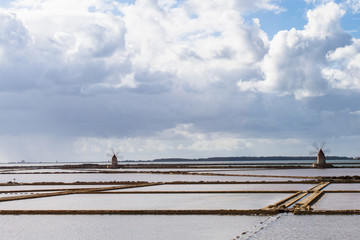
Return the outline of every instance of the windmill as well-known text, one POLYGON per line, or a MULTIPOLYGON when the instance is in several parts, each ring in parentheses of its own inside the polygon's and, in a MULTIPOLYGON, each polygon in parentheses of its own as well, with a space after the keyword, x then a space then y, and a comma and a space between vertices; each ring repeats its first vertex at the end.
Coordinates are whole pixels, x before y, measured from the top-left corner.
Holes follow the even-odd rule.
POLYGON ((317 150, 315 151, 310 152, 310 154, 316 154, 317 152, 317 162, 314 164, 313 165, 314 168, 327 168, 334 167, 330 164, 327 164, 326 161, 325 153, 329 153, 331 151, 328 149, 324 149, 324 148, 326 144, 327 143, 323 142, 320 145, 320 146, 316 143, 313 144, 313 147, 317 150))
POLYGON ((116 168, 118 165, 118 158, 122 158, 119 156, 120 150, 118 150, 116 151, 113 147, 111 150, 111 153, 107 153, 107 156, 110 157, 111 157, 111 166, 112 168, 116 168))

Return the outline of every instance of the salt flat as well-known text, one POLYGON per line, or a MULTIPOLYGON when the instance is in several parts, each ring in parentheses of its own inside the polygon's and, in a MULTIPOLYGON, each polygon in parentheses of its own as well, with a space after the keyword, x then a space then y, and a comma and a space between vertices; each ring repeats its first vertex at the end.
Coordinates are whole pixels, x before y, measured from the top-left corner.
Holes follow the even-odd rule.
MULTIPOLYGON (((342 215, 334 216, 309 215, 303 216, 284 213, 260 216, 242 215, 157 215, 108 215, 85 215, 52 215, 51 211, 62 210, 172 210, 229 210, 228 214, 233 210, 256 210, 263 209, 291 196, 296 192, 311 193, 312 187, 323 184, 316 176, 354 176, 359 172, 357 168, 333 169, 251 169, 247 168, 227 171, 218 168, 198 170, 210 175, 187 172, 186 168, 168 169, 159 174, 155 168, 149 168, 150 171, 132 169, 127 173, 121 172, 121 169, 95 169, 60 170, 50 169, 51 174, 45 169, 21 170, 21 173, 0 172, 0 191, 23 191, 19 193, 1 194, 0 199, 8 199, 0 202, 0 211, 7 210, 44 210, 43 215, 0 215, 1 223, 0 230, 4 239, 117 239, 120 235, 125 239, 198 239, 202 240, 221 239, 307 239, 333 239, 330 237, 353 239, 357 228, 350 226, 351 221, 358 221, 359 215, 349 216, 342 215), (44 190, 52 189, 61 191, 61 195, 32 198, 26 196, 36 196, 44 190), (107 188, 113 186, 121 187, 130 186, 124 189, 97 191, 91 189, 107 188), (110 184, 114 182, 143 182, 139 185, 135 184, 110 184), (335 221, 341 221, 342 233, 339 226, 332 226, 335 221), (84 192, 75 192, 70 189, 89 189, 84 192), (229 176, 225 174, 241 174, 253 176, 229 176), (36 182, 41 185, 23 185, 36 182), (25 196, 20 201, 16 196, 25 196), (143 186, 147 182, 152 186, 143 186), (54 184, 54 182, 65 183, 67 184, 54 184), (235 193, 226 191, 239 191, 235 193), (275 191, 285 191, 280 193, 275 191)), ((328 182, 318 202, 311 206, 314 210, 327 210, 360 209, 360 205, 357 200, 360 195, 360 182, 337 183, 328 182), (340 192, 347 189, 354 192, 340 192), (336 193, 325 192, 341 190, 336 193)))

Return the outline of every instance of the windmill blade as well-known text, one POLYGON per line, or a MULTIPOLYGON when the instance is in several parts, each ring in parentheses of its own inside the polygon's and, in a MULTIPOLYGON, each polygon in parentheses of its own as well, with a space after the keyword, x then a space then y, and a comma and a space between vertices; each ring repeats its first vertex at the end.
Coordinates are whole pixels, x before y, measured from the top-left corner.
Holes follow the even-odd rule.
POLYGON ((113 148, 110 149, 113 155, 115 155, 115 148, 111 147, 113 148))
POLYGON ((309 151, 309 155, 317 155, 318 153, 318 151, 309 151))
POLYGON ((315 143, 317 142, 313 143, 314 148, 318 151, 320 150, 320 149, 317 143, 315 143))
POLYGON ((106 156, 111 157, 114 155, 110 153, 106 153, 106 156))
POLYGON ((328 154, 332 151, 331 150, 327 148, 328 149, 324 149, 323 152, 327 154, 328 154))
POLYGON ((327 143, 323 141, 320 146, 320 149, 324 149, 324 148, 326 144, 327 143))

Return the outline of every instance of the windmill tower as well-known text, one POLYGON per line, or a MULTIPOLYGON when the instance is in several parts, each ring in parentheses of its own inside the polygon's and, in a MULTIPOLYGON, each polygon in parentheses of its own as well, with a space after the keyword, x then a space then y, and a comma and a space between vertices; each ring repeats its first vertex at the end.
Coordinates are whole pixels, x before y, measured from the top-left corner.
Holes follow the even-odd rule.
POLYGON ((321 148, 318 152, 317 157, 317 165, 320 166, 324 166, 326 164, 326 160, 325 155, 322 149, 321 148))
POLYGON ((329 152, 329 150, 328 149, 324 150, 323 149, 325 145, 325 141, 324 143, 323 141, 320 147, 315 143, 313 145, 314 147, 317 151, 315 153, 317 152, 317 162, 313 164, 313 168, 329 168, 334 167, 330 164, 326 163, 326 159, 324 151, 325 152, 329 152))
POLYGON ((115 149, 111 149, 111 152, 113 153, 108 153, 107 156, 111 157, 111 165, 108 167, 113 168, 117 168, 118 166, 118 161, 120 150, 118 151, 113 150, 115 149))
POLYGON ((111 161, 111 166, 113 167, 117 167, 118 165, 118 160, 116 154, 113 154, 111 161))

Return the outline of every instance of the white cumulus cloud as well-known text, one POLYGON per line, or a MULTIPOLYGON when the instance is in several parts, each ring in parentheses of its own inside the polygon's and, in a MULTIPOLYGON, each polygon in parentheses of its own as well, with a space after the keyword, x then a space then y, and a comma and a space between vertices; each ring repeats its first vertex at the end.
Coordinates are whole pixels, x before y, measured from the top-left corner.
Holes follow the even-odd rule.
POLYGON ((16 143, 26 146, 23 154, 18 153, 15 157, 34 156, 42 149, 47 152, 43 158, 49 157, 56 146, 63 146, 56 151, 57 159, 75 156, 90 160, 101 159, 109 148, 122 146, 132 159, 141 158, 181 156, 238 155, 280 152, 275 143, 294 146, 302 141, 291 140, 295 134, 299 138, 319 136, 332 137, 356 135, 360 132, 357 122, 359 78, 359 40, 352 37, 341 28, 341 20, 351 4, 355 12, 357 2, 349 0, 341 4, 334 1, 307 1, 313 8, 307 11, 307 24, 301 29, 280 30, 271 41, 261 25, 267 25, 262 18, 267 14, 281 18, 285 11, 280 1, 262 0, 211 0, 207 1, 143 0, 130 1, 100 0, 12 0, 0 9, 0 143, 0 155, 11 161, 11 150, 17 148, 16 143))
POLYGON ((345 4, 351 8, 354 13, 358 13, 360 9, 360 0, 346 0, 345 4))
POLYGON ((328 53, 327 58, 330 63, 331 63, 330 67, 324 68, 323 73, 324 77, 329 81, 333 88, 344 89, 353 89, 360 90, 360 39, 353 39, 353 43, 344 47, 336 49, 336 50, 328 53))
POLYGON ((294 94, 296 98, 300 99, 304 97, 321 95, 325 93, 329 87, 327 81, 322 76, 322 70, 327 64, 326 59, 327 53, 332 50, 350 43, 350 36, 344 32, 340 25, 340 19, 344 14, 344 10, 338 5, 332 2, 320 5, 313 10, 309 10, 307 14, 308 21, 303 30, 294 29, 281 31, 276 34, 271 42, 269 51, 265 56, 261 64, 261 70, 263 71, 264 79, 253 79, 253 81, 239 81, 238 86, 243 90, 255 90, 280 94, 294 94))

